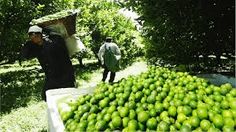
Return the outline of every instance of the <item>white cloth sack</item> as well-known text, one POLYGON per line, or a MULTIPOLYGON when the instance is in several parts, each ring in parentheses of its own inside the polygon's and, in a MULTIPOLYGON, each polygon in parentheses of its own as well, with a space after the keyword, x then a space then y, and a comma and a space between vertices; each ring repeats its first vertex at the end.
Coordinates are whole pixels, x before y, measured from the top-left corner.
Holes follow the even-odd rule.
POLYGON ((78 38, 75 34, 65 39, 67 48, 68 50, 69 55, 71 56, 75 54, 75 53, 79 53, 78 52, 86 49, 84 45, 80 39, 79 40, 79 36, 78 38))
POLYGON ((75 35, 77 34, 74 34, 70 36, 69 36, 67 31, 66 28, 63 23, 56 23, 58 24, 54 24, 47 27, 48 28, 51 30, 52 30, 50 34, 56 34, 62 36, 65 40, 66 46, 68 50, 69 55, 71 56, 80 51, 85 50, 86 50, 85 46, 84 45, 80 39, 80 38, 75 35))

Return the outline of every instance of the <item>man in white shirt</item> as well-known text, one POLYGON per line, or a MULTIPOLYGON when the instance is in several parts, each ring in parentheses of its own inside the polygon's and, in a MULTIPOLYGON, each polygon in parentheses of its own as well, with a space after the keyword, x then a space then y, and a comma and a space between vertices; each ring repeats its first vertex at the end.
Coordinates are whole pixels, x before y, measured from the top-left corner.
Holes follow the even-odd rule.
POLYGON ((116 72, 119 68, 119 61, 121 57, 121 53, 119 48, 116 44, 112 42, 112 38, 111 37, 107 37, 105 43, 101 46, 99 51, 98 56, 104 69, 102 81, 105 82, 105 81, 107 77, 108 72, 111 72, 109 82, 112 83, 114 81, 116 72))

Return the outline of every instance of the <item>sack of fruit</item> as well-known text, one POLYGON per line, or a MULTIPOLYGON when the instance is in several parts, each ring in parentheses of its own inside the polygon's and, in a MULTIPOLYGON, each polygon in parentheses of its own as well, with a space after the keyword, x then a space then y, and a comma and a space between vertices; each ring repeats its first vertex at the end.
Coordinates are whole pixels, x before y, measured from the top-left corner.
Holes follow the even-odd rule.
POLYGON ((53 14, 47 15, 43 17, 37 19, 33 19, 30 23, 30 25, 37 25, 43 28, 52 27, 52 25, 56 25, 60 24, 64 25, 67 32, 68 36, 70 36, 76 33, 76 17, 79 12, 79 10, 64 10, 53 14))
POLYGON ((80 10, 63 10, 65 11, 58 12, 54 14, 48 15, 37 19, 33 19, 30 23, 30 25, 37 25, 41 27, 46 30, 48 35, 52 34, 56 34, 59 35, 65 39, 67 49, 70 56, 82 50, 80 44, 82 43, 79 38, 75 35, 76 31, 76 17, 79 11, 80 10))

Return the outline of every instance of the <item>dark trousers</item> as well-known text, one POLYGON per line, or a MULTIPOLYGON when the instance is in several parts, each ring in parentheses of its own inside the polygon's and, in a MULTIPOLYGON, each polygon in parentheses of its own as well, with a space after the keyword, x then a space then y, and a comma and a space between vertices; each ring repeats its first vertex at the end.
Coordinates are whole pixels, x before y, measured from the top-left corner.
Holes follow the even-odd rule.
POLYGON ((106 66, 104 66, 104 69, 102 81, 105 82, 105 81, 107 77, 109 71, 110 73, 110 77, 109 82, 112 83, 114 81, 116 73, 108 70, 106 66))

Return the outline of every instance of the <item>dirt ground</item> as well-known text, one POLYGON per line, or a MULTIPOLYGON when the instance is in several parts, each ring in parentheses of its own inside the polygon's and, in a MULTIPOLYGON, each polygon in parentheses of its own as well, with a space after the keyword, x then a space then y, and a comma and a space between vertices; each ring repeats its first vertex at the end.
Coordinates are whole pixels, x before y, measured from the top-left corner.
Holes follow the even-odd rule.
MULTIPOLYGON (((147 66, 146 62, 140 61, 141 62, 136 62, 134 63, 130 66, 123 70, 116 73, 116 76, 114 82, 116 82, 123 78, 125 78, 131 75, 137 75, 143 72, 147 71, 147 66)), ((91 79, 88 81, 87 82, 85 81, 80 82, 80 86, 85 87, 94 86, 100 82, 101 82, 102 78, 103 69, 98 70, 100 71, 95 72, 91 75, 91 79)), ((107 77, 106 82, 108 82, 110 76, 110 72, 107 77)), ((78 88, 80 88, 79 86, 78 88)))

